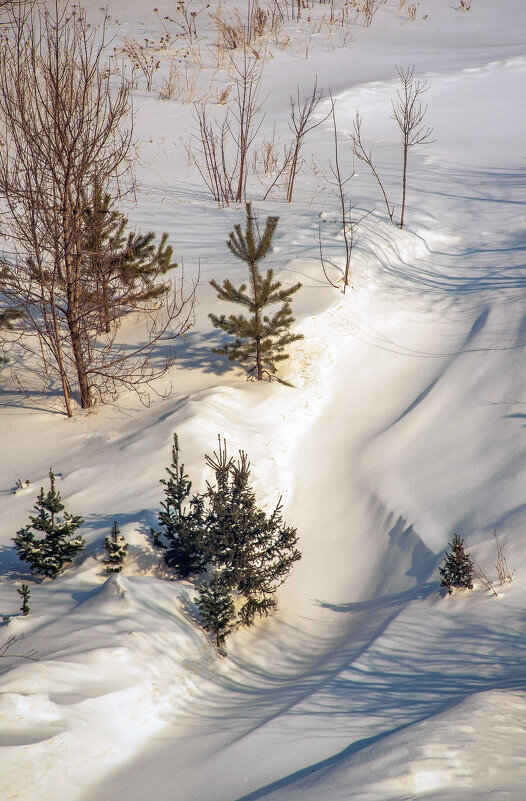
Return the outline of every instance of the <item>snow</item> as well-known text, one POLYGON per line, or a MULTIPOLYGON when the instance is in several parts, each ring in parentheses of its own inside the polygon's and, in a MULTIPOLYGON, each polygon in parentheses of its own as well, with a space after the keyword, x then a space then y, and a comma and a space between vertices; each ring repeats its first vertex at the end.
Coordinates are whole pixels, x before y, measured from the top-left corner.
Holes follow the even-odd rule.
MULTIPOLYGON (((188 281, 200 272, 195 325, 178 346, 172 395, 143 408, 132 394, 69 421, 51 398, 27 399, 14 392, 4 371, 0 395, 2 439, 0 546, 0 611, 11 619, 1 624, 0 645, 13 635, 24 634, 12 653, 37 652, 38 660, 0 658, 0 786, 4 801, 144 801, 148 796, 163 801, 289 801, 453 801, 523 799, 526 774, 524 471, 525 455, 525 230, 524 102, 526 5, 520 0, 473 0, 469 13, 432 0, 421 0, 415 22, 404 22, 393 1, 381 7, 369 28, 356 25, 344 48, 337 37, 313 36, 308 54, 274 48, 264 68, 265 117, 261 132, 286 142, 289 94, 309 92, 315 79, 335 97, 343 169, 353 170, 348 137, 357 108, 388 194, 399 207, 401 154, 390 103, 397 86, 395 66, 410 66, 430 87, 425 96, 434 142, 411 151, 405 230, 389 224, 378 186, 360 163, 349 188, 362 220, 352 258, 352 286, 344 295, 326 283, 319 263, 318 232, 321 225, 325 258, 344 263, 335 194, 322 185, 333 151, 332 121, 325 121, 305 139, 305 161, 291 206, 277 198, 261 201, 264 186, 256 181, 248 188, 258 215, 279 214, 276 244, 267 261, 284 283, 304 283, 294 299, 295 327, 305 338, 292 346, 282 374, 294 387, 246 382, 240 369, 209 350, 219 340, 206 315, 224 311, 207 281, 221 276, 242 282, 243 272, 224 246, 227 234, 243 217, 243 207, 217 208, 181 145, 192 127, 192 106, 162 100, 142 88, 135 91, 138 201, 127 209, 131 223, 169 235, 188 281), (209 478, 204 459, 224 436, 231 453, 246 450, 259 503, 270 509, 282 494, 285 520, 298 528, 303 555, 278 593, 278 614, 230 637, 224 659, 197 624, 191 581, 173 581, 147 538, 162 497, 161 484, 176 431, 186 469, 196 490, 209 478), (26 521, 51 465, 68 512, 84 516, 87 549, 55 581, 34 581, 13 550, 11 538, 26 521), (495 585, 498 598, 477 582, 473 591, 442 596, 437 571, 453 533, 458 533, 495 585), (123 575, 106 577, 101 549, 115 519, 131 547, 123 575), (503 542, 514 581, 502 587, 495 578, 495 531, 503 542), (20 617, 16 587, 29 582, 31 615, 20 617), (16 490, 18 477, 31 486, 16 490)), ((139 2, 112 0, 109 4, 114 36, 160 33, 159 18, 139 2)), ((305 27, 289 22, 291 35, 305 37, 305 27)), ((320 121, 330 109, 327 97, 316 112, 320 121)))

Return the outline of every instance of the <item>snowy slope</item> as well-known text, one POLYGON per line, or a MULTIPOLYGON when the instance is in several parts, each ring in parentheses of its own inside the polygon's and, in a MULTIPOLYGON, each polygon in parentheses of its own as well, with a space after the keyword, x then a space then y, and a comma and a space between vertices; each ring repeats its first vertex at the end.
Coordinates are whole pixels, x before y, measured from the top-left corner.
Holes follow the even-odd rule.
MULTIPOLYGON (((189 277, 201 270, 196 325, 180 345, 172 396, 143 409, 132 397, 70 420, 44 402, 29 403, 3 383, 0 408, 2 435, 0 554, 0 610, 13 618, 1 628, 0 642, 23 632, 18 652, 35 648, 39 661, 0 659, 0 785, 3 799, 79 801, 211 801, 317 799, 369 801, 523 799, 526 770, 524 479, 526 396, 524 360, 525 232, 524 102, 526 9, 521 1, 474 0, 470 12, 422 0, 415 22, 403 22, 395 2, 382 6, 369 29, 356 26, 345 48, 314 36, 308 55, 278 50, 263 72, 269 94, 264 129, 286 137, 288 99, 298 80, 307 92, 315 76, 334 96, 346 170, 352 167, 347 135, 358 107, 388 190, 398 203, 401 158, 390 103, 396 88, 395 65, 413 65, 430 87, 425 100, 436 141, 411 154, 406 228, 402 232, 387 221, 377 185, 361 164, 351 183, 351 195, 364 214, 352 260, 352 290, 343 295, 325 283, 316 243, 321 219, 325 253, 334 260, 343 258, 334 197, 306 165, 292 206, 277 200, 260 202, 261 186, 250 187, 259 215, 280 214, 276 245, 268 261, 283 282, 303 281, 294 304, 296 327, 306 338, 293 347, 285 375, 295 386, 247 383, 239 370, 208 350, 218 338, 206 315, 221 308, 207 280, 221 275, 243 280, 223 241, 244 210, 215 207, 180 143, 191 125, 191 109, 139 90, 135 97, 140 154, 138 198, 129 218, 138 225, 169 233, 189 277), (231 637, 226 659, 220 659, 195 621, 191 583, 170 580, 148 542, 148 531, 155 523, 173 431, 178 433, 187 470, 196 488, 205 482, 204 458, 224 435, 232 452, 247 450, 259 501, 270 506, 282 493, 286 521, 298 528, 303 557, 279 592, 279 614, 231 637), (18 617, 16 587, 29 576, 11 548, 11 537, 26 520, 51 464, 68 510, 86 517, 87 550, 55 582, 31 583, 32 614, 18 617), (514 581, 490 594, 477 582, 474 592, 441 596, 437 568, 454 531, 462 536, 486 574, 495 577, 494 529, 504 542, 514 581), (101 564, 102 542, 116 518, 132 552, 122 577, 107 579, 101 564), (18 477, 31 480, 31 488, 12 493, 18 477)), ((160 30, 159 19, 134 2, 109 5, 116 35, 160 30)), ((333 154, 329 119, 306 140, 307 160, 326 167, 333 154)))

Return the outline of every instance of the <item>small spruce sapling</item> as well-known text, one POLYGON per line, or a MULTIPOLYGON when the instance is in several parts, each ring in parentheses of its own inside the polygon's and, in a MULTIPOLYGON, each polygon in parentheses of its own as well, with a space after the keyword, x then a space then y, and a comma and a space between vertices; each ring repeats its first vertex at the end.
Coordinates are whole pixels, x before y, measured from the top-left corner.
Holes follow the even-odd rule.
POLYGON ((114 201, 110 194, 104 191, 100 182, 96 180, 89 199, 84 192, 83 199, 84 205, 82 222, 84 228, 85 244, 83 252, 83 282, 85 289, 87 306, 96 309, 99 330, 108 334, 111 330, 111 323, 136 308, 162 297, 168 293, 171 284, 157 280, 178 266, 172 261, 173 249, 167 244, 168 234, 164 233, 159 244, 155 245, 155 235, 152 231, 145 234, 131 232, 126 236, 128 218, 114 207, 114 201))
POLYGON ((219 448, 214 457, 206 456, 207 464, 215 473, 215 485, 208 483, 206 495, 207 504, 206 527, 210 561, 220 573, 222 583, 233 592, 242 597, 244 602, 238 613, 240 624, 248 626, 252 625, 256 615, 267 616, 277 605, 273 594, 284 581, 294 562, 302 557, 296 546, 298 538, 295 529, 285 525, 282 519, 281 498, 270 516, 257 506, 255 494, 249 483, 250 473, 250 464, 245 453, 240 450, 238 462, 227 456, 226 445, 219 437, 219 448))
POLYGON ((448 593, 451 594, 453 587, 473 589, 473 582, 474 564, 464 547, 464 541, 455 533, 452 542, 449 544, 450 552, 446 554, 443 567, 439 568, 441 579, 440 585, 448 588, 448 593))
POLYGON ((282 290, 281 282, 274 280, 273 269, 268 269, 264 277, 259 270, 259 263, 270 252, 279 217, 268 217, 263 236, 257 234, 251 203, 246 203, 246 228, 244 234, 238 224, 230 234, 226 244, 231 252, 248 266, 249 278, 248 285, 243 283, 237 289, 228 278, 224 280, 222 286, 215 280, 210 281, 219 299, 245 307, 249 316, 243 314, 224 316, 209 315, 214 326, 223 330, 235 339, 222 347, 213 349, 215 353, 227 355, 230 360, 249 366, 249 376, 261 380, 274 378, 278 363, 288 358, 285 350, 288 345, 304 337, 300 334, 292 334, 289 329, 294 321, 291 308, 291 296, 301 288, 300 282, 282 290), (281 304, 274 314, 267 313, 267 308, 276 304, 281 304))
POLYGON ((202 627, 215 638, 215 644, 221 654, 226 655, 224 644, 227 636, 232 631, 235 618, 235 607, 231 592, 218 575, 214 574, 210 581, 198 585, 199 595, 196 601, 200 614, 202 627))
POLYGON ((50 468, 49 475, 51 487, 46 494, 42 486, 35 505, 36 515, 30 515, 30 523, 18 531, 13 541, 19 558, 30 565, 32 573, 54 578, 59 574, 65 564, 71 562, 74 556, 85 547, 85 540, 75 533, 85 520, 79 516, 74 516, 67 512, 60 518, 59 513, 64 511, 65 507, 61 500, 60 494, 55 488, 55 476, 50 468))
POLYGON ((29 606, 30 592, 28 584, 22 584, 21 588, 17 588, 17 592, 22 599, 22 606, 19 608, 23 616, 27 616, 31 610, 29 606))
POLYGON ((104 544, 104 548, 108 556, 102 561, 106 566, 106 573, 117 573, 121 571, 128 551, 128 544, 125 539, 120 533, 117 522, 118 521, 114 521, 110 536, 105 538, 104 544))
POLYGON ((214 572, 213 578, 197 586, 200 592, 198 604, 204 628, 216 636, 216 645, 220 650, 234 623, 250 626, 257 615, 266 617, 277 605, 273 594, 285 579, 292 566, 302 556, 296 546, 298 539, 296 529, 283 524, 281 499, 269 516, 257 506, 255 494, 249 483, 250 465, 245 453, 240 451, 237 463, 228 456, 225 443, 219 438, 218 452, 206 457, 206 464, 214 471, 215 483, 208 482, 205 494, 192 496, 187 509, 185 502, 190 496, 191 484, 180 461, 178 438, 174 435, 171 467, 167 469, 169 478, 161 480, 165 487, 165 499, 158 517, 162 530, 152 533, 154 544, 165 549, 165 561, 181 578, 211 568, 214 572), (235 598, 240 600, 237 616, 235 598))
POLYGON ((206 569, 207 555, 203 527, 203 497, 197 494, 190 498, 191 483, 184 471, 184 465, 180 461, 180 452, 178 438, 174 433, 172 449, 172 465, 166 469, 169 479, 160 479, 165 488, 165 500, 161 502, 162 511, 158 515, 160 532, 151 531, 155 546, 165 549, 164 559, 167 566, 175 570, 179 578, 186 578, 192 573, 201 573, 206 569), (184 504, 189 498, 188 507, 184 504))

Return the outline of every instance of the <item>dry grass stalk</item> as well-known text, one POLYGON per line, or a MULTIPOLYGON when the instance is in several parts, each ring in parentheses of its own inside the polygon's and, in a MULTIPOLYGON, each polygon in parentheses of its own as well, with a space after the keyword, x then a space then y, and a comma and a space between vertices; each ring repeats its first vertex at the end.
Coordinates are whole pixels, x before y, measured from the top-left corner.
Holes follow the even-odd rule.
POLYGON ((477 562, 473 559, 473 574, 480 582, 484 589, 492 593, 494 597, 498 597, 498 596, 492 581, 485 573, 477 562))
POLYGON ((504 548, 506 544, 506 541, 501 541, 494 530, 494 535, 496 543, 497 555, 497 561, 495 566, 498 578, 501 584, 512 583, 512 573, 509 568, 506 557, 504 553, 504 548))
POLYGON ((159 69, 162 60, 166 55, 166 50, 170 43, 170 35, 166 34, 153 40, 146 38, 141 41, 130 37, 126 37, 122 46, 115 50, 128 58, 132 66, 132 81, 136 86, 137 80, 134 73, 141 72, 145 80, 147 91, 151 91, 155 72, 159 69))

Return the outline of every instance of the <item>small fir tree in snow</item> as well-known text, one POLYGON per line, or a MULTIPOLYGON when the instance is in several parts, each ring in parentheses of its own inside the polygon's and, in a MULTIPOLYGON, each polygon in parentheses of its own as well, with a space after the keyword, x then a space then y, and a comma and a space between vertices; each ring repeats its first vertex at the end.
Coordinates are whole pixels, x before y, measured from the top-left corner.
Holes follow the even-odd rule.
POLYGON ((200 613, 203 629, 214 636, 216 648, 224 655, 224 644, 227 636, 232 631, 235 618, 235 607, 231 592, 218 575, 214 574, 210 581, 198 585, 199 595, 195 603, 200 613))
POLYGON ((197 494, 190 498, 191 483, 184 471, 184 464, 180 463, 180 453, 177 434, 174 434, 172 449, 172 464, 166 471, 169 477, 160 481, 165 486, 165 499, 161 503, 162 510, 157 517, 161 528, 159 532, 151 531, 155 545, 165 550, 164 558, 167 565, 176 571, 179 578, 186 578, 192 573, 201 573, 206 569, 207 557, 203 525, 203 497, 197 494), (188 507, 184 504, 188 500, 188 507))
POLYGON ((228 456, 225 443, 219 438, 218 452, 206 457, 206 463, 214 471, 215 483, 207 482, 205 495, 193 495, 188 508, 183 504, 190 496, 191 484, 180 461, 178 441, 175 434, 172 450, 172 465, 167 470, 169 478, 161 480, 166 487, 163 508, 158 517, 162 530, 152 533, 156 545, 165 549, 165 561, 182 577, 211 568, 214 572, 214 580, 200 584, 201 611, 206 630, 217 634, 220 640, 226 637, 236 616, 234 602, 239 598, 240 606, 236 621, 241 625, 252 625, 256 616, 267 616, 276 606, 274 593, 301 555, 297 547, 297 530, 283 523, 281 499, 269 516, 257 506, 255 494, 249 483, 250 467, 246 454, 240 450, 237 463, 228 456), (223 621, 217 631, 213 627, 216 615, 223 621))
POLYGON ((450 595, 453 587, 473 589, 473 563, 464 547, 464 541, 455 533, 452 542, 449 544, 450 552, 446 554, 444 564, 439 570, 441 577, 441 586, 447 587, 450 595))
POLYGON ((95 181, 90 198, 84 196, 83 223, 85 242, 83 252, 83 280, 85 295, 85 305, 96 310, 98 330, 109 333, 111 329, 111 323, 136 308, 164 296, 169 291, 170 285, 156 279, 177 267, 176 263, 172 262, 173 248, 167 244, 168 234, 164 233, 159 244, 155 244, 155 235, 152 231, 145 234, 134 232, 126 233, 128 218, 115 208, 114 200, 109 193, 103 191, 100 181, 95 181))
POLYGON ((21 588, 17 588, 17 592, 22 599, 22 606, 19 608, 23 616, 27 616, 29 614, 30 610, 29 604, 30 594, 29 586, 26 584, 22 584, 21 588))
POLYGON ((246 228, 244 234, 238 224, 230 234, 226 244, 231 252, 248 266, 249 278, 248 285, 244 283, 237 289, 229 279, 224 280, 222 286, 215 280, 210 281, 221 300, 241 305, 247 310, 248 316, 234 314, 217 316, 213 314, 208 315, 214 326, 222 329, 235 339, 222 347, 213 349, 217 353, 227 355, 230 360, 249 366, 249 374, 259 380, 274 377, 278 363, 288 358, 285 350, 289 344, 304 337, 300 334, 291 333, 290 328, 294 320, 291 308, 291 296, 301 288, 300 282, 284 290, 280 281, 274 280, 273 270, 269 269, 264 277, 260 272, 259 263, 269 253, 279 217, 268 217, 263 235, 259 236, 256 230, 251 204, 246 203, 246 228), (282 304, 272 315, 268 309, 276 304, 282 304))
POLYGON ((19 530, 13 539, 19 558, 29 564, 33 573, 55 578, 66 564, 72 561, 73 557, 86 546, 84 539, 75 533, 85 520, 79 516, 74 516, 64 511, 65 507, 61 500, 60 494, 55 488, 55 476, 50 468, 49 475, 51 487, 46 494, 42 486, 34 507, 38 514, 31 516, 29 525, 19 530), (58 516, 63 511, 63 517, 58 516))
POLYGON ((116 521, 114 521, 110 536, 105 538, 104 547, 108 556, 102 561, 106 566, 106 573, 116 573, 121 571, 128 551, 128 544, 125 539, 121 534, 116 521))
POLYGON ((238 462, 227 456, 226 445, 219 437, 219 450, 213 457, 207 456, 206 461, 215 473, 215 485, 208 483, 206 492, 207 510, 205 520, 209 559, 219 572, 223 584, 233 592, 243 598, 244 602, 238 614, 240 624, 251 626, 256 615, 265 616, 276 607, 274 594, 279 585, 284 581, 293 563, 302 557, 296 546, 298 538, 295 529, 285 525, 282 519, 280 500, 270 516, 257 506, 255 494, 249 483, 250 464, 245 453, 240 450, 238 462))

